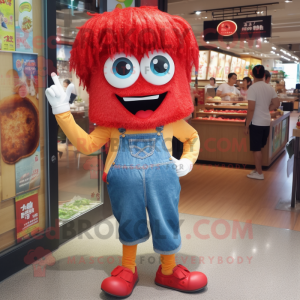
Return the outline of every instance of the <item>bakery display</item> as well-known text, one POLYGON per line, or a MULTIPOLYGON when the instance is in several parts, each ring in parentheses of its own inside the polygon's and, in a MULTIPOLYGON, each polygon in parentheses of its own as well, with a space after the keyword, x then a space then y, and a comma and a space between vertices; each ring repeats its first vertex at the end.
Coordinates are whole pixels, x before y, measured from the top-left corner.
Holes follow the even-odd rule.
POLYGON ((30 99, 30 96, 23 98, 16 94, 5 98, 0 103, 0 118, 1 140, 1 152, 3 161, 8 164, 14 164, 23 158, 28 157, 34 154, 39 144, 39 117, 38 110, 30 99))

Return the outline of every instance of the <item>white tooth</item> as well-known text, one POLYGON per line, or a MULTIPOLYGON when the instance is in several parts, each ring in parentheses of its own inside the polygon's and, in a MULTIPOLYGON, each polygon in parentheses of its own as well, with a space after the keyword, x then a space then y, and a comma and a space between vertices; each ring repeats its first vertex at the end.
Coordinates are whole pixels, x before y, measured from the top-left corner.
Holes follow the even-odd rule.
POLYGON ((159 95, 152 95, 154 96, 139 97, 141 98, 134 97, 136 98, 130 97, 126 97, 122 98, 125 99, 123 100, 127 102, 128 101, 134 101, 149 100, 155 100, 159 98, 159 95))

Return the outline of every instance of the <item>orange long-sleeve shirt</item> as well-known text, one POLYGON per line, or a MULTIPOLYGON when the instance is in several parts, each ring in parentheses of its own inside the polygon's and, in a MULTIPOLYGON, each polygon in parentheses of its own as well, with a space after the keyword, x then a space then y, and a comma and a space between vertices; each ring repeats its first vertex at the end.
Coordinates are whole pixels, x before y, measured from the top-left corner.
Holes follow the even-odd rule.
MULTIPOLYGON (((87 134, 81 127, 77 125, 70 111, 69 112, 56 115, 56 119, 59 125, 73 145, 82 153, 88 155, 98 150, 110 140, 110 145, 104 171, 107 174, 116 157, 119 146, 119 136, 121 135, 117 128, 110 128, 101 126, 97 126, 93 133, 87 134)), ((184 144, 182 158, 186 158, 195 163, 198 157, 200 146, 200 140, 197 131, 184 120, 179 120, 179 121, 165 125, 162 131, 165 143, 170 155, 172 155, 172 141, 173 135, 184 144)), ((142 130, 126 130, 126 134, 151 133, 155 133, 157 129, 142 130)))

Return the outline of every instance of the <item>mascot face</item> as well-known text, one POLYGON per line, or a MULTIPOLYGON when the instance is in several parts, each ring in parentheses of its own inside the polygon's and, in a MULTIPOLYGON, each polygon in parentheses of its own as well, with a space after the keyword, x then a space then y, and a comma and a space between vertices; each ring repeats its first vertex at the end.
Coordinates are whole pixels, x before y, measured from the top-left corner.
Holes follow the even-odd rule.
MULTIPOLYGON (((114 14, 112 28, 100 30, 96 39, 94 34, 90 38, 90 32, 79 32, 71 53, 71 66, 76 72, 88 90, 90 98, 90 120, 98 125, 109 127, 132 129, 148 129, 167 124, 187 117, 193 110, 193 105, 190 95, 190 89, 189 85, 191 68, 194 59, 194 64, 198 64, 198 47, 194 36, 185 21, 161 12, 154 8, 132 8, 117 10, 106 14, 114 14), (135 27, 137 20, 147 21, 147 12, 152 18, 153 27, 157 26, 155 19, 168 18, 174 22, 173 27, 150 28, 148 22, 143 26, 135 27), (120 26, 122 18, 133 21, 125 36, 126 28, 122 31, 121 42, 119 30, 113 26, 120 26), (92 54, 87 62, 88 51, 83 47, 77 47, 86 43, 101 44, 105 41, 105 47, 91 47, 92 54), (90 67, 82 65, 82 60, 86 60, 86 64, 90 64, 90 67), (186 33, 181 23, 187 27, 186 33), (126 36, 131 42, 124 40, 126 36), (168 36, 165 31, 170 32, 168 36), (128 32, 133 32, 129 36, 128 32)), ((94 32, 96 24, 90 27, 94 32)))

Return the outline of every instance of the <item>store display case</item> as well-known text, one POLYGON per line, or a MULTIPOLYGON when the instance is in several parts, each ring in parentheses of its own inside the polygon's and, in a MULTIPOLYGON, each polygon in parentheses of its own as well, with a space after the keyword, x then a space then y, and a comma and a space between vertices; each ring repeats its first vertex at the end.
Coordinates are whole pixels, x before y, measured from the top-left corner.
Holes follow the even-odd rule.
MULTIPOLYGON (((191 125, 197 130, 200 138, 201 144, 198 160, 203 161, 208 161, 249 165, 254 165, 253 153, 250 150, 249 135, 245 136, 244 132, 248 106, 246 100, 238 100, 238 97, 232 99, 232 101, 224 101, 219 97, 213 98, 206 98, 204 105, 200 105, 195 107, 194 117, 191 121, 191 125)), ((269 166, 282 152, 288 140, 289 122, 290 112, 283 112, 275 111, 271 113, 271 122, 270 133, 267 144, 262 150, 263 156, 263 166, 269 166)))

